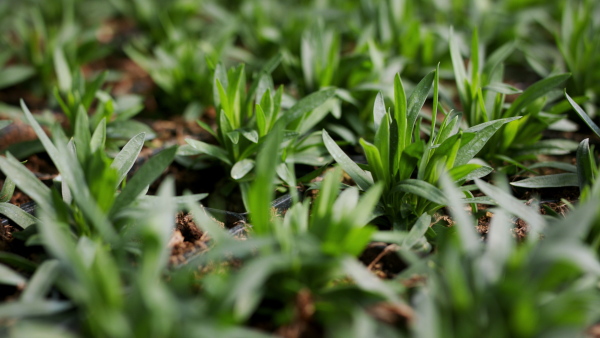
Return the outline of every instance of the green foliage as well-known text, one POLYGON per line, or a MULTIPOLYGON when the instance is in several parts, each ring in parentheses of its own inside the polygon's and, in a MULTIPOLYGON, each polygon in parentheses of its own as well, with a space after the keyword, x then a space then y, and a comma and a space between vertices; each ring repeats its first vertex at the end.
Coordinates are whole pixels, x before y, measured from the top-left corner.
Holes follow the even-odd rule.
POLYGON ((361 139, 360 143, 367 159, 369 172, 363 171, 340 149, 327 132, 323 132, 324 143, 332 156, 345 171, 350 175, 361 189, 365 190, 375 182, 382 182, 384 189, 381 202, 381 207, 395 229, 408 229, 422 213, 431 214, 445 205, 446 201, 441 192, 436 186, 442 172, 449 172, 454 180, 461 183, 471 179, 487 175, 493 169, 481 165, 468 163, 485 145, 498 129, 505 124, 519 117, 500 119, 481 124, 460 132, 458 126, 460 116, 452 113, 446 114, 437 132, 432 128, 429 141, 421 140, 419 113, 432 87, 434 87, 434 117, 437 110, 438 71, 428 74, 415 88, 407 99, 400 77, 396 76, 394 88, 394 111, 386 110, 382 94, 376 98, 373 113, 374 123, 377 129, 374 144, 361 139))
POLYGON ((245 67, 241 65, 226 72, 222 64, 217 65, 214 77, 214 100, 217 104, 217 131, 213 130, 203 122, 199 121, 200 126, 215 136, 219 142, 218 146, 191 139, 186 140, 189 145, 182 147, 180 153, 187 155, 196 155, 200 154, 218 159, 229 169, 231 177, 240 182, 248 181, 252 177, 250 174, 255 165, 254 157, 260 144, 264 142, 267 135, 272 132, 275 125, 279 122, 285 129, 285 135, 278 150, 291 156, 285 159, 293 163, 304 163, 314 165, 321 165, 325 163, 320 145, 312 140, 319 135, 309 133, 312 127, 318 123, 329 113, 335 90, 331 88, 316 92, 303 98, 284 111, 282 110, 283 86, 275 91, 270 74, 280 62, 280 56, 269 61, 262 71, 256 75, 250 87, 246 90, 245 67))
POLYGON ((518 161, 538 154, 565 154, 575 149, 575 145, 563 142, 559 144, 545 141, 546 148, 539 147, 542 131, 546 129, 552 124, 566 118, 561 114, 560 104, 556 104, 553 108, 546 108, 552 97, 550 92, 570 78, 570 74, 561 74, 549 76, 533 84, 523 91, 504 83, 504 68, 503 61, 509 57, 515 48, 513 43, 506 44, 498 48, 487 60, 483 59, 483 49, 479 42, 477 29, 473 32, 471 43, 471 54, 468 71, 465 69, 460 47, 451 28, 450 33, 450 51, 455 77, 456 86, 464 114, 468 125, 473 126, 496 119, 523 116, 519 120, 509 123, 502 128, 481 151, 482 157, 487 160, 506 160, 508 155, 510 162, 518 161), (506 95, 520 94, 507 108, 506 95))

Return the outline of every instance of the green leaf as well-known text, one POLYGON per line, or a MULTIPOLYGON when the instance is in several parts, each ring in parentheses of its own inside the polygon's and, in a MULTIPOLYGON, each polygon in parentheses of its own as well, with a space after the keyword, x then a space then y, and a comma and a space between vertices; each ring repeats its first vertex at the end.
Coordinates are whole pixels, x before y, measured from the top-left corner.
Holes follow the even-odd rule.
POLYGON ((502 94, 508 95, 512 95, 521 93, 523 92, 519 89, 513 86, 509 85, 505 83, 500 83, 496 82, 498 83, 492 83, 482 88, 483 90, 487 90, 502 94))
POLYGON ((500 119, 483 123, 470 128, 464 131, 465 134, 470 133, 475 133, 474 137, 464 144, 462 144, 458 152, 454 165, 457 166, 468 163, 482 149, 493 135, 506 123, 519 119, 521 117, 513 117, 509 118, 500 119))
POLYGON ((468 78, 467 77, 463 59, 461 54, 460 47, 454 36, 453 27, 450 27, 449 38, 449 45, 451 58, 455 77, 456 84, 461 101, 468 97, 466 86, 468 82, 468 78))
POLYGON ((394 192, 399 191, 408 193, 416 195, 443 206, 448 203, 442 191, 438 188, 431 184, 427 182, 422 180, 413 179, 401 180, 393 189, 394 192))
POLYGON ((119 139, 128 140, 137 135, 141 133, 145 133, 146 140, 153 140, 156 136, 155 132, 147 125, 141 122, 134 120, 127 120, 123 121, 115 120, 107 123, 107 137, 114 139, 119 139))
POLYGON ((26 302, 11 302, 0 304, 0 319, 40 316, 46 316, 62 312, 72 308, 73 306, 69 301, 47 300, 42 301, 26 302))
POLYGON ((67 92, 71 90, 73 81, 70 69, 66 59, 63 51, 60 47, 56 47, 53 54, 54 60, 54 66, 58 82, 58 87, 63 93, 67 92))
POLYGON ((481 246, 481 242, 478 235, 475 230, 476 222, 464 209, 464 205, 462 200, 464 196, 455 186, 454 184, 448 176, 443 174, 440 178, 440 183, 445 194, 445 198, 450 209, 450 213, 455 223, 454 227, 457 227, 462 249, 466 252, 472 254, 477 252, 481 246))
POLYGON ((529 87, 512 103, 510 107, 503 115, 504 118, 516 116, 520 113, 521 110, 539 98, 545 95, 556 87, 560 85, 568 79, 572 75, 568 74, 561 74, 553 76, 540 80, 529 87))
POLYGON ((374 177, 375 181, 388 182, 391 180, 389 169, 384 167, 379 151, 374 145, 368 142, 361 138, 359 141, 363 149, 368 162, 370 170, 374 177))
POLYGON ((205 154, 209 156, 214 157, 220 160, 229 165, 232 164, 229 158, 227 151, 222 148, 201 141, 190 139, 186 139, 185 141, 196 150, 198 154, 205 154))
POLYGON ((551 188, 558 187, 579 186, 578 181, 578 175, 573 173, 563 173, 559 174, 555 174, 542 176, 537 176, 528 178, 515 182, 511 182, 511 185, 519 187, 530 188, 551 188))
POLYGON ((513 154, 515 157, 525 155, 564 155, 568 154, 577 149, 578 143, 572 140, 566 139, 545 139, 547 140, 542 140, 530 145, 515 147, 513 154))
POLYGON ((577 179, 579 183, 578 185, 581 191, 583 191, 584 187, 588 185, 592 185, 595 181, 595 179, 597 168, 593 153, 590 150, 589 143, 589 139, 584 139, 580 144, 577 150, 576 160, 577 162, 577 179))
POLYGON ((51 196, 50 189, 46 186, 28 169, 9 153, 7 153, 6 157, 0 157, 0 168, 4 173, 8 177, 26 194, 29 196, 40 205, 46 206, 50 205, 51 196))
POLYGON ((385 106, 383 95, 380 91, 376 97, 373 110, 373 114, 374 124, 375 130, 378 130, 381 123, 382 118, 386 115, 386 111, 385 106))
POLYGON ((27 280, 21 275, 5 265, 0 263, 0 284, 16 286, 22 286, 26 284, 27 280))
POLYGON ((107 119, 103 118, 98 125, 91 137, 90 144, 90 148, 92 153, 93 153, 99 150, 104 150, 104 146, 106 141, 106 120, 107 119))
POLYGON ((140 133, 127 142, 127 143, 121 150, 114 159, 110 167, 117 170, 118 175, 117 186, 121 183, 133 166, 143 146, 145 138, 145 133, 140 133))
POLYGON ((435 76, 435 70, 428 73, 417 85, 409 97, 407 103, 407 136, 407 145, 410 141, 410 137, 411 134, 418 116, 424 104, 433 85, 433 80, 435 76))
POLYGON ((178 146, 173 146, 164 150, 152 157, 141 167, 127 184, 120 194, 116 198, 110 212, 111 215, 114 215, 120 210, 132 203, 151 183, 155 181, 170 164, 173 160, 178 146))
POLYGON ((18 254, 4 251, 0 251, 0 261, 18 269, 29 273, 33 273, 37 269, 38 265, 27 259, 18 254))
POLYGON ((318 107, 324 103, 330 98, 334 96, 335 92, 335 88, 328 88, 311 94, 303 98, 295 104, 285 113, 287 124, 299 118, 305 114, 313 110, 318 107))
POLYGON ((411 248, 420 241, 425 234, 429 228, 431 221, 431 217, 428 213, 423 213, 417 220, 403 241, 402 246, 406 248, 411 248))
POLYGON ((475 182, 481 191, 494 200, 506 211, 524 220, 529 226, 533 233, 526 238, 531 241, 538 241, 537 234, 539 234, 545 225, 545 222, 542 216, 531 207, 526 205, 501 188, 491 185, 481 180, 477 179, 475 182))
POLYGON ((291 262, 284 255, 278 254, 271 254, 273 255, 260 256, 247 263, 235 276, 235 280, 226 297, 222 302, 233 305, 233 314, 237 320, 244 321, 253 313, 259 304, 263 294, 266 290, 264 288, 265 282, 278 271, 284 269, 289 266, 291 262))
POLYGON ((51 259, 43 262, 34 273, 22 294, 19 301, 28 302, 32 302, 34 301, 43 300, 53 285, 60 272, 60 264, 57 260, 51 259))
POLYGON ((464 164, 462 165, 453 167, 449 170, 449 174, 452 179, 456 182, 462 181, 463 182, 483 177, 491 173, 494 169, 490 167, 477 164, 464 164))
POLYGON ((235 163, 230 172, 232 178, 236 180, 243 178, 248 173, 254 168, 254 160, 250 159, 245 159, 235 163))
POLYGON ((0 192, 0 203, 4 203, 9 201, 12 197, 14 193, 15 187, 15 183, 9 177, 5 177, 4 183, 0 192))
POLYGON ((246 199, 248 203, 247 207, 252 216, 252 223, 257 234, 262 235, 269 233, 273 221, 271 219, 271 200, 273 199, 275 191, 273 184, 276 174, 277 167, 281 160, 279 149, 283 134, 283 121, 276 123, 271 133, 267 135, 266 139, 258 153, 256 161, 256 177, 251 185, 246 199))
POLYGON ((355 162, 351 160, 335 142, 329 135, 325 129, 322 132, 323 141, 325 145, 329 152, 336 161, 342 168, 355 182, 360 189, 364 191, 368 190, 369 187, 373 185, 373 178, 358 166, 355 162))
POLYGON ((18 225, 24 229, 28 228, 30 225, 34 224, 38 221, 37 218, 20 208, 13 204, 7 203, 0 203, 0 213, 10 219, 18 225))
POLYGON ((598 127, 584 110, 565 92, 565 95, 567 99, 576 112, 581 118, 592 130, 599 138, 600 136, 600 127, 598 127))
POLYGON ((89 121, 88 116, 84 109, 82 105, 79 105, 75 121, 74 134, 73 139, 75 144, 78 160, 79 158, 79 163, 84 163, 87 161, 90 154, 90 148, 91 134, 89 128, 89 121))
POLYGON ((19 65, 15 65, 6 67, 0 71, 0 90, 20 83, 32 77, 35 73, 35 69, 31 66, 19 65))
POLYGON ((382 280, 378 278, 372 273, 362 264, 355 259, 350 257, 348 257, 342 260, 341 265, 343 270, 354 282, 357 286, 363 290, 375 293, 385 297, 386 300, 391 302, 402 308, 402 311, 409 311, 405 313, 412 313, 412 309, 403 303, 397 292, 393 288, 389 286, 382 280))

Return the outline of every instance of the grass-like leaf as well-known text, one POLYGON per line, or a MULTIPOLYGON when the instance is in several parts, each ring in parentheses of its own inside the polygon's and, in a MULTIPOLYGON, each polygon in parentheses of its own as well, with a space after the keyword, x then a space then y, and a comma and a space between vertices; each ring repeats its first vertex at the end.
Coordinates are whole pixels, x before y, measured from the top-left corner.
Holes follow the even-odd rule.
POLYGON ((584 139, 580 144, 577 150, 576 160, 577 162, 577 176, 579 184, 580 190, 583 191, 585 186, 593 184, 595 180, 597 168, 593 153, 591 151, 589 145, 589 139, 584 139))
POLYGON ((198 154, 205 154, 217 158, 225 163, 230 165, 232 164, 227 151, 222 148, 200 141, 187 138, 186 142, 196 150, 198 154))
POLYGON ((10 302, 0 305, 0 319, 18 318, 50 315, 62 312, 72 308, 73 306, 69 301, 47 300, 37 300, 39 301, 27 302, 10 302))
POLYGON ((465 164, 473 158, 486 144, 493 135, 505 124, 520 118, 521 117, 510 117, 512 118, 507 118, 486 122, 470 128, 464 131, 466 133, 475 133, 475 136, 465 144, 463 144, 459 150, 454 163, 455 166, 465 164))
POLYGON ((335 88, 329 88, 311 94, 303 98, 299 101, 286 112, 285 111, 286 118, 288 123, 291 122, 304 115, 304 114, 313 110, 322 104, 330 98, 334 96, 335 92, 335 88))
POLYGON ((4 173, 8 177, 25 193, 40 205, 49 206, 51 193, 49 188, 42 183, 38 178, 22 164, 10 154, 7 154, 6 158, 0 156, 0 168, 4 173))
POLYGON ((530 188, 549 188, 558 187, 579 186, 578 181, 578 175, 573 173, 563 173, 559 174, 554 174, 550 175, 538 176, 528 178, 515 182, 511 182, 511 185, 519 187, 530 188))
POLYGON ((117 185, 120 184, 134 164, 143 146, 145 138, 145 133, 140 133, 127 142, 127 143, 121 150, 114 159, 111 165, 111 167, 117 170, 118 176, 117 185))
POLYGON ((527 238, 531 241, 536 241, 538 240, 537 236, 542 230, 545 225, 545 222, 542 216, 531 207, 527 206, 521 201, 520 201, 507 192, 500 188, 492 185, 481 180, 477 179, 475 182, 482 192, 496 201, 502 208, 527 222, 532 232, 527 238))
POLYGON ((15 286, 20 286, 24 285, 27 281, 25 277, 5 265, 0 263, 0 284, 10 285, 15 286))
POLYGON ((422 180, 412 179, 408 179, 399 182, 394 189, 400 191, 416 195, 443 206, 448 203, 442 191, 438 188, 431 184, 427 182, 422 180))
POLYGON ((402 243, 405 248, 410 248, 417 244, 422 237, 423 237, 429 228, 431 221, 431 215, 425 213, 419 217, 415 223, 402 243))
POLYGON ((350 159, 328 134, 324 129, 322 132, 323 141, 325 145, 329 152, 336 161, 342 168, 355 182, 360 189, 366 191, 369 187, 373 185, 373 180, 371 176, 366 172, 359 167, 355 162, 350 159))
POLYGON ((32 215, 28 213, 22 209, 13 204, 7 203, 0 203, 0 214, 1 214, 7 217, 24 229, 37 222, 39 220, 32 215))
POLYGON ((440 178, 440 183, 442 187, 450 209, 450 213, 452 216, 459 233, 462 249, 468 253, 475 253, 480 248, 481 243, 474 227, 476 224, 475 220, 464 210, 464 205, 462 201, 463 197, 464 197, 447 175, 442 175, 440 178))
POLYGON ((534 101, 543 96, 567 80, 572 74, 560 74, 546 78, 535 83, 529 87, 512 103, 510 107, 503 115, 504 118, 517 116, 521 110, 534 101))
POLYGON ((177 147, 173 146, 162 151, 148 160, 136 173, 121 192, 116 198, 113 206, 109 214, 113 215, 134 201, 136 197, 153 182, 154 182, 173 160, 177 149, 177 147))
POLYGON ((600 136, 600 127, 596 124, 593 121, 589 116, 565 91, 565 95, 568 101, 571 105, 575 111, 581 118, 592 130, 599 138, 600 136))
POLYGON ((254 167, 254 160, 250 159, 245 159, 235 163, 230 172, 232 178, 237 180, 242 178, 251 171, 254 167))
POLYGON ((58 261, 52 259, 43 262, 38 268, 30 280, 22 294, 20 300, 24 302, 31 302, 43 300, 59 275, 60 271, 60 265, 58 261))

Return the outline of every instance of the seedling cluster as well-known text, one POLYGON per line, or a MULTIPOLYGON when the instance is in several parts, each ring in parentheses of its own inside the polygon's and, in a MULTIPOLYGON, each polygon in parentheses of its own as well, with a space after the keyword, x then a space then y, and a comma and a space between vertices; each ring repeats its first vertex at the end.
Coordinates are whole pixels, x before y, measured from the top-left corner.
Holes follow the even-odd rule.
POLYGON ((596 113, 600 102, 600 3, 592 0, 561 1, 348 1, 78 0, 0 2, 0 144, 0 337, 551 337, 597 336, 600 328, 600 184, 596 149, 600 136, 596 113))

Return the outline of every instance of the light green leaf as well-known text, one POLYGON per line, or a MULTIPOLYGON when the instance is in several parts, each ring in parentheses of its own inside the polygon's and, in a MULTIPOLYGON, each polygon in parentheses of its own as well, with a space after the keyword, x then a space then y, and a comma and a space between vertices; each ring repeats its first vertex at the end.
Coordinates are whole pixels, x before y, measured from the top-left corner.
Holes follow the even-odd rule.
POLYGON ((431 184, 427 182, 422 180, 413 179, 401 180, 393 189, 394 192, 399 191, 408 193, 416 195, 443 206, 448 203, 442 191, 438 188, 431 184))
POLYGON ((493 135, 506 123, 519 119, 521 117, 508 118, 500 119, 483 123, 470 128, 464 131, 464 133, 473 133, 476 135, 466 143, 461 145, 461 147, 458 152, 454 165, 457 166, 468 163, 486 144, 493 135))
POLYGON ((60 47, 56 47, 53 52, 54 62, 54 66, 58 82, 58 87, 63 93, 67 92, 72 89, 72 84, 73 80, 71 75, 71 71, 70 69, 63 51, 60 47))
POLYGON ((566 81, 571 75, 569 74, 561 74, 553 76, 540 80, 529 87, 512 103, 510 107, 503 115, 504 118, 511 117, 518 115, 521 110, 539 98, 545 95, 552 90, 566 81))
POLYGON ((254 168, 254 160, 250 159, 245 159, 235 163, 231 170, 230 174, 233 179, 237 180, 242 178, 254 168))
POLYGON ((31 278, 20 298, 20 301, 27 302, 31 302, 41 300, 43 300, 53 285, 60 272, 60 266, 58 260, 51 259, 43 262, 38 268, 31 278))
POLYGON ((9 201, 12 197, 14 193, 15 187, 15 183, 8 177, 7 176, 1 189, 0 191, 0 203, 4 203, 9 201))
POLYGON ((329 88, 311 94, 303 98, 291 107, 285 114, 288 124, 293 121, 318 107, 325 102, 330 98, 334 96, 335 92, 335 88, 329 88))
POLYGON ((524 220, 529 226, 532 232, 527 238, 529 241, 536 241, 538 240, 537 236, 546 224, 542 216, 531 207, 527 206, 521 201, 517 199, 507 192, 500 188, 489 184, 476 178, 475 182, 482 192, 494 200, 506 211, 524 220))
POLYGON ((114 159, 110 167, 117 170, 118 175, 117 186, 121 183, 133 166, 143 146, 145 138, 145 133, 140 133, 127 142, 127 143, 117 155, 114 159))
POLYGON ((24 229, 37 222, 37 218, 25 211, 19 207, 13 204, 7 203, 0 203, 0 213, 10 219, 18 225, 24 229))
POLYGON ((542 176, 537 176, 528 178, 518 181, 509 183, 512 185, 518 187, 531 188, 551 188, 558 187, 579 186, 578 181, 578 175, 573 173, 563 173, 559 174, 555 174, 542 176))
POLYGON ((418 219, 413 226, 403 241, 403 247, 408 248, 412 247, 419 242, 429 228, 431 221, 431 215, 427 214, 428 213, 423 213, 418 219))
POLYGON ((46 316, 62 312, 72 308, 74 306, 68 301, 49 300, 47 301, 24 302, 11 302, 0 304, 0 319, 17 318, 39 316, 46 316))
POLYGON ((522 93, 523 92, 519 89, 513 86, 509 85, 505 83, 492 83, 482 88, 483 90, 487 90, 507 95, 510 95, 522 93))
POLYGON ((481 243, 475 229, 476 223, 472 216, 468 214, 464 209, 463 199, 464 195, 456 188, 454 184, 448 176, 443 174, 440 178, 440 183, 445 194, 445 198, 450 209, 450 213, 455 223, 454 227, 457 227, 461 243, 461 246, 464 251, 471 254, 475 254, 481 246, 481 243))
POLYGON ((322 132, 323 141, 325 145, 329 152, 336 161, 342 168, 355 182, 360 189, 364 191, 368 190, 369 187, 373 185, 373 178, 358 166, 355 162, 350 159, 328 134, 324 129, 322 132))
POLYGON ((110 214, 113 215, 134 201, 138 196, 141 193, 153 182, 157 179, 173 160, 178 147, 174 146, 164 150, 152 157, 141 167, 127 184, 120 194, 116 198, 114 204, 111 209, 110 214))
POLYGON ((597 166, 593 154, 590 150, 589 143, 589 139, 584 139, 580 144, 577 150, 576 160, 577 162, 577 175, 578 186, 582 192, 585 186, 593 184, 595 181, 597 166))
POLYGON ((23 276, 0 262, 0 284, 16 286, 23 286, 28 281, 23 276))
POLYGON ((32 77, 35 73, 35 69, 31 66, 19 65, 15 65, 6 67, 0 71, 0 90, 20 83, 32 77))
POLYGON ((4 173, 8 177, 25 193, 40 205, 49 206, 50 204, 51 194, 50 189, 46 186, 29 170, 9 153, 8 152, 6 157, 0 157, 0 168, 4 173))
POLYGON ((214 157, 222 161, 227 164, 231 165, 232 164, 229 158, 227 151, 222 148, 201 141, 190 139, 186 139, 185 141, 196 150, 198 154, 205 154, 209 156, 214 157))
MULTIPOLYGON (((435 71, 431 71, 418 83, 409 97, 407 103, 407 137, 410 137, 412 129, 413 129, 418 116, 420 111, 424 104, 433 85, 433 80, 435 76, 435 71)), ((410 139, 407 139, 407 145, 410 139)))
POLYGON ((98 125, 91 137, 90 143, 91 153, 95 152, 99 150, 103 150, 104 148, 105 143, 106 139, 106 120, 107 119, 103 118, 98 125))
POLYGON ((373 110, 373 114, 374 124, 375 130, 378 130, 380 124, 383 117, 386 113, 385 105, 382 93, 380 92, 379 92, 376 97, 373 110))

